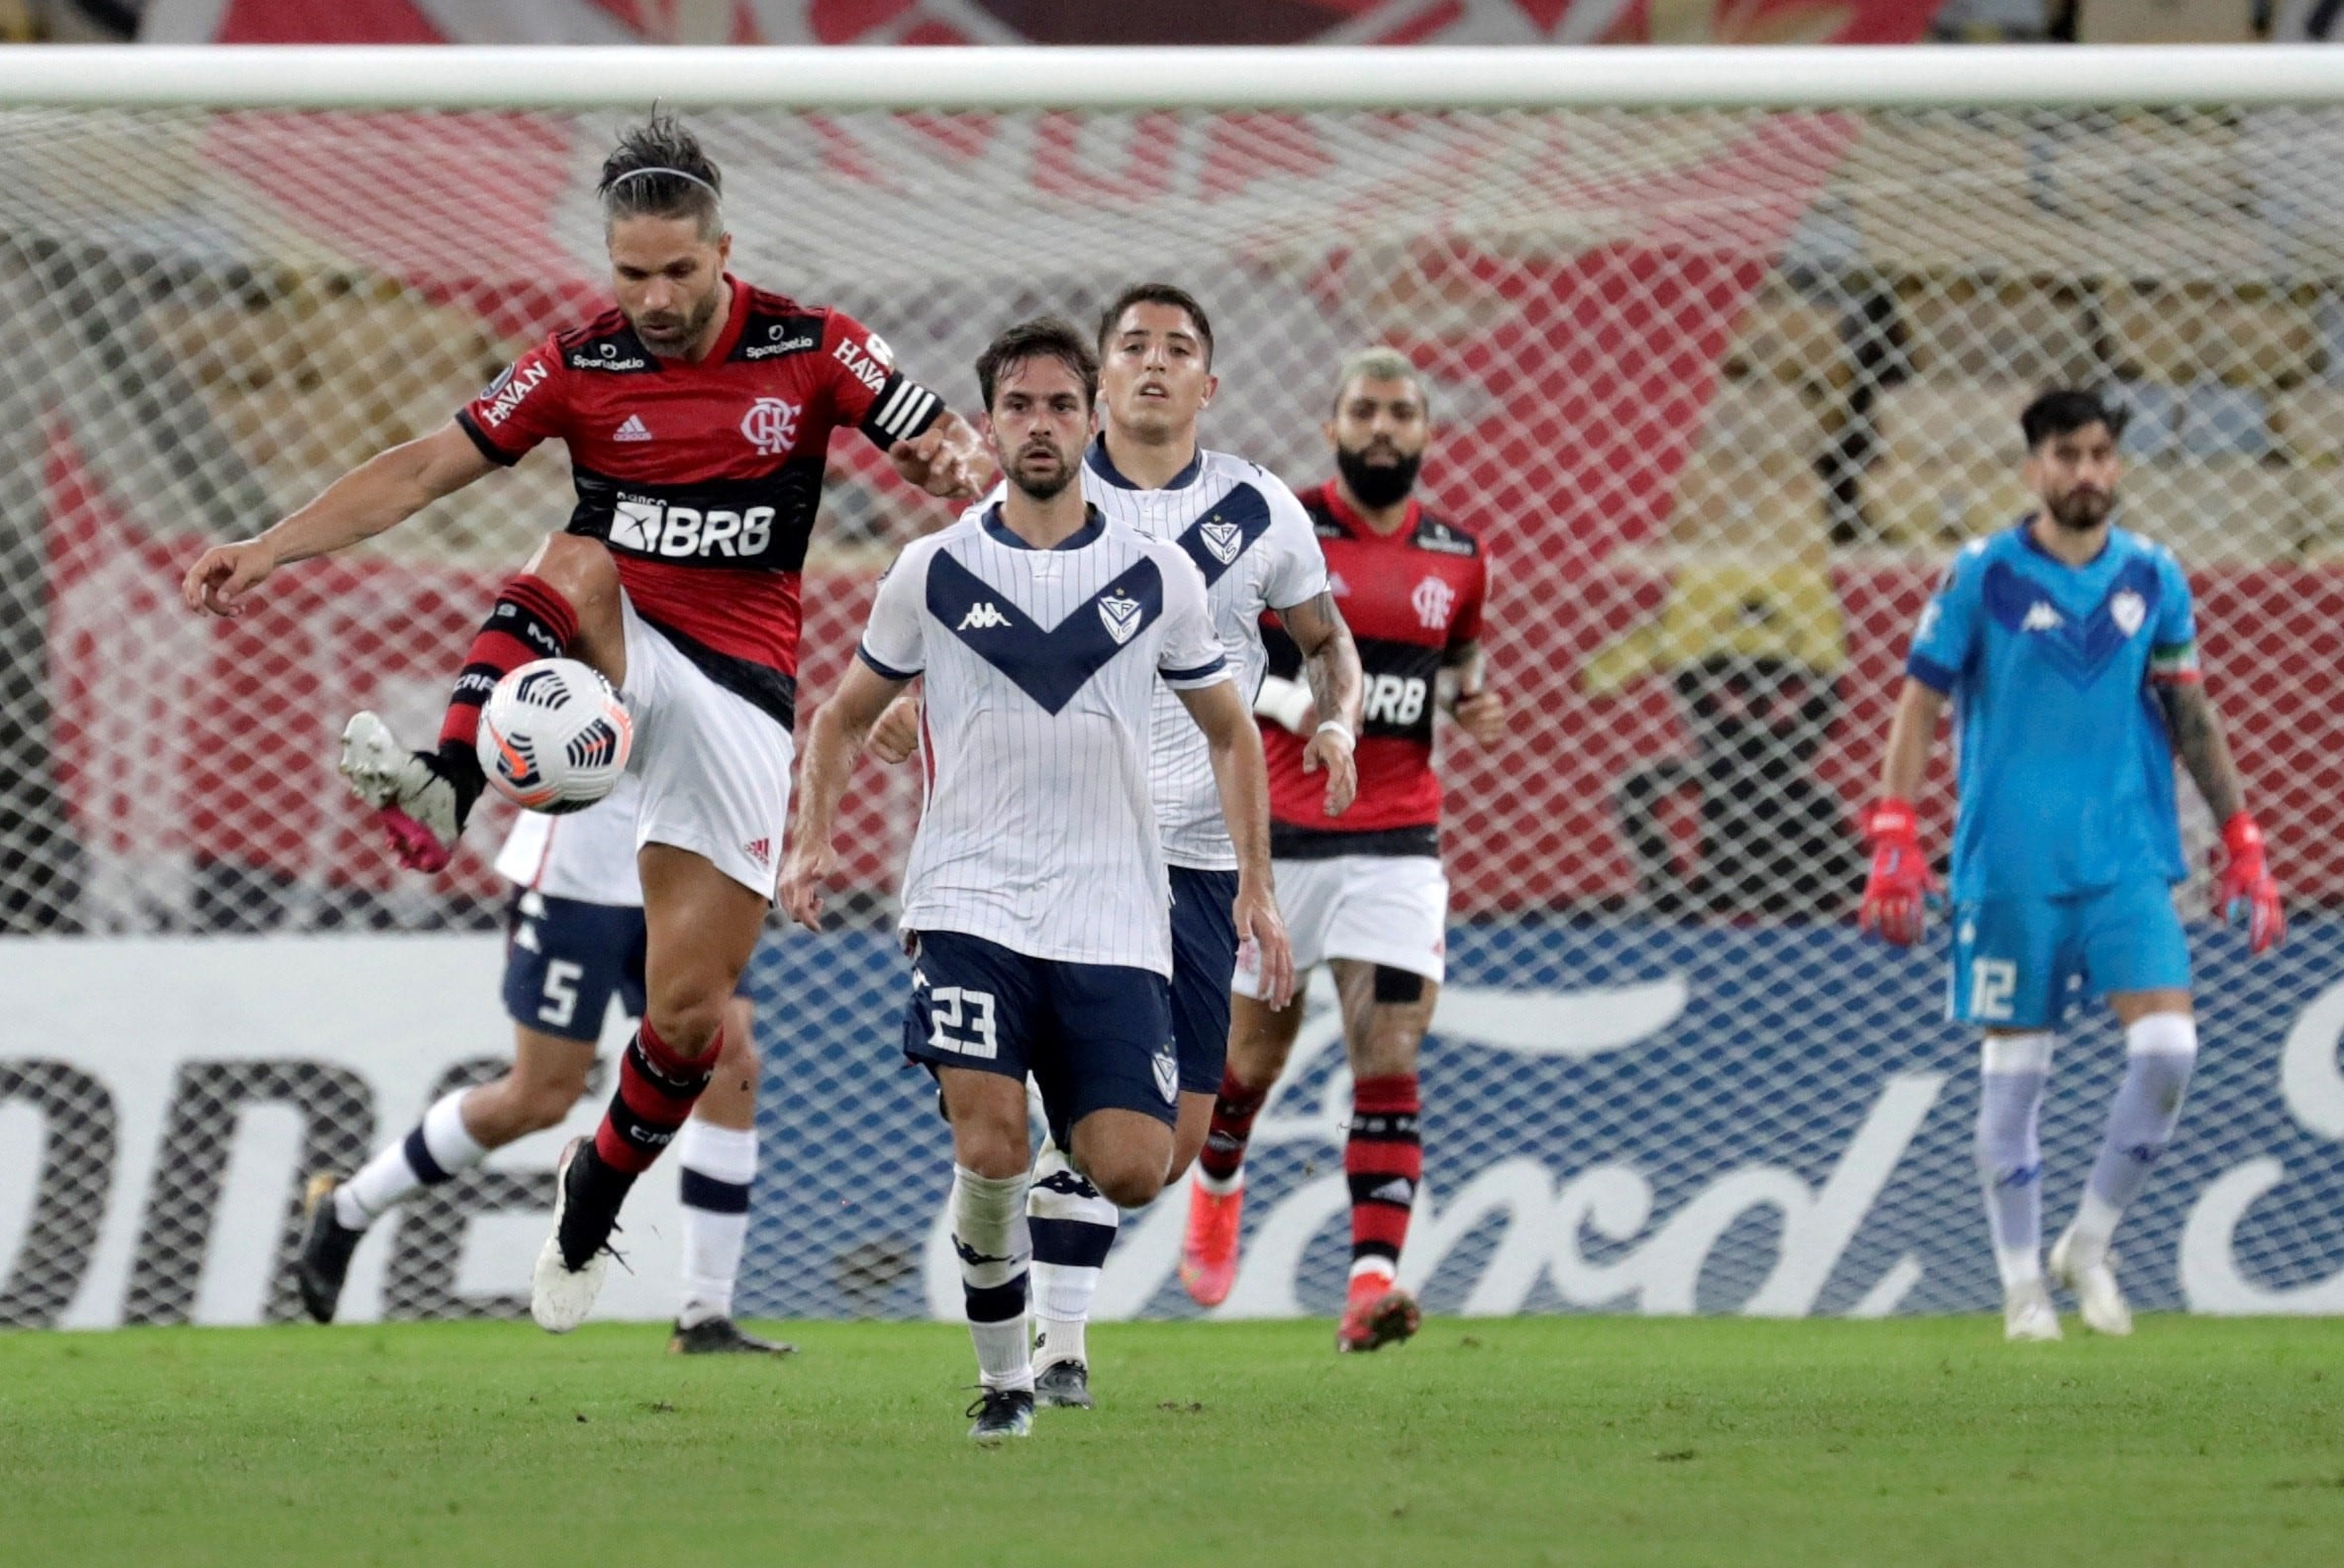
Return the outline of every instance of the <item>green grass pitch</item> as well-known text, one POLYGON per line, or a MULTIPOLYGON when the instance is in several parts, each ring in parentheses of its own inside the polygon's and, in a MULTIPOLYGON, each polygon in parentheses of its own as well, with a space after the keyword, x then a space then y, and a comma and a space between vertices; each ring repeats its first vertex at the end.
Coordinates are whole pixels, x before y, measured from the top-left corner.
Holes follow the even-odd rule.
POLYGON ((1989 1319, 1847 1323, 1599 1320, 1430 1321, 1417 1341, 1371 1356, 1335 1357, 1327 1323, 1112 1324, 1093 1331, 1098 1413, 1042 1412, 1031 1439, 996 1452, 964 1439, 972 1361, 963 1331, 930 1324, 798 1324, 799 1356, 780 1362, 671 1358, 658 1327, 599 1326, 558 1341, 516 1323, 0 1335, 0 1562, 35 1565, 521 1564, 1244 1564, 2138 1565, 2333 1564, 2344 1560, 2344 1323, 2146 1319, 2132 1339, 2006 1347, 1989 1319))

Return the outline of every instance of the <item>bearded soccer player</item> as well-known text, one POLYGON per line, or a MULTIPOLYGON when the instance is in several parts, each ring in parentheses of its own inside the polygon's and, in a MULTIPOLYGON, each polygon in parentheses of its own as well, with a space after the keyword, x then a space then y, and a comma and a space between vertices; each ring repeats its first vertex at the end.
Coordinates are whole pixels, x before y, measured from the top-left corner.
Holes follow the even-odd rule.
MULTIPOLYGON (((1200 301, 1172 284, 1149 282, 1131 285, 1104 310, 1099 329, 1101 419, 1081 474, 1085 496, 1111 521, 1180 545, 1204 576, 1217 632, 1246 695, 1259 684, 1265 665, 1263 619, 1268 615, 1315 698, 1318 716, 1296 749, 1314 812, 1323 820, 1345 812, 1353 797, 1361 684, 1358 652, 1328 590, 1325 565, 1308 514, 1282 482, 1252 462, 1199 445, 1199 421, 1218 389, 1213 327, 1200 301)), ((1173 890, 1174 1019, 1182 1103, 1170 1176, 1184 1174, 1203 1143, 1229 1037, 1231 982, 1240 943, 1231 918, 1239 859, 1221 813, 1207 741, 1168 687, 1157 693, 1149 771, 1173 890)), ((1038 1156, 1030 1194, 1040 1357, 1037 1397, 1044 1406, 1092 1407, 1085 1330, 1104 1262, 1120 1225, 1120 1212, 1049 1143, 1038 1156)), ((875 749, 899 760, 915 743, 916 726, 899 707, 875 749)))
POLYGON ((786 811, 800 623, 800 576, 833 431, 859 428, 908 479, 937 494, 969 494, 992 470, 973 430, 895 368, 886 343, 842 313, 758 290, 730 276, 718 168, 687 130, 663 116, 627 134, 603 166, 600 189, 618 308, 536 346, 439 432, 376 456, 256 539, 208 550, 186 574, 184 596, 197 611, 233 615, 275 566, 340 549, 378 533, 552 438, 569 446, 579 501, 570 521, 503 590, 464 661, 435 750, 406 751, 373 714, 358 714, 344 731, 342 769, 411 868, 441 870, 485 782, 473 748, 482 705, 501 675, 535 658, 566 654, 595 666, 620 690, 636 727, 631 766, 642 783, 636 837, 646 931, 645 1010, 598 1133, 564 1150, 556 1186, 555 1229, 536 1264, 532 1311, 543 1327, 566 1332, 589 1313, 609 1258, 608 1239, 629 1187, 674 1137, 711 1078, 725 1012, 765 921, 786 811))
POLYGON ((905 1054, 935 1074, 953 1136, 952 1228, 983 1387, 970 1436, 987 1443, 1027 1434, 1037 1399, 1027 1324, 1029 1141, 1026 1083, 1031 1078, 1064 1166, 1116 1206, 1141 1207, 1161 1191, 1172 1159, 1179 1078, 1174 1039, 1171 888, 1148 779, 1155 706, 1166 686, 1204 736, 1217 801, 1239 860, 1228 918, 1257 950, 1268 988, 1291 987, 1291 960, 1270 885, 1267 799, 1260 743, 1216 636, 1203 578, 1182 548, 1106 519, 1077 483, 1099 368, 1087 342, 1068 323, 1043 319, 1005 332, 977 363, 993 442, 1007 479, 1003 497, 904 550, 879 586, 857 660, 810 726, 801 810, 781 884, 789 913, 819 930, 821 884, 834 867, 830 829, 858 747, 902 687, 925 671, 931 770, 904 882, 902 928, 915 962, 905 1054))
POLYGON ((2011 1340, 2061 1337, 2043 1262, 2039 1110, 2071 987, 2105 999, 2126 1033, 2126 1064, 2076 1218, 2049 1253, 2049 1281, 2074 1294, 2085 1325, 2107 1335, 2130 1332, 2130 1314, 2114 1275, 2109 1239, 2173 1136, 2198 1049, 2188 948, 2170 887, 2185 876, 2173 768, 2178 755, 2220 826, 2225 857, 2214 902, 2226 916, 2245 918, 2250 951, 2262 953, 2284 936, 2283 905, 2220 724, 2201 682, 2190 584, 2171 551, 2112 524, 2122 419, 2089 392, 2051 391, 2022 411, 2026 480, 2041 506, 2013 527, 1964 547, 1920 617, 1887 744, 1882 799, 1867 819, 1873 854, 1860 920, 1900 946, 1919 939, 1930 881, 1913 807, 1943 708, 1955 705, 1958 804, 1952 853, 1951 1016, 1984 1031, 1976 1152, 2011 1340))
MULTIPOLYGON (((1307 742, 1320 724, 1314 692, 1295 682, 1300 660, 1290 640, 1269 631, 1270 674, 1256 697, 1271 776, 1273 852, 1299 975, 1322 961, 1332 967, 1353 1078, 1353 1111, 1344 1160, 1351 1195, 1352 1266, 1336 1348, 1369 1351, 1415 1332, 1418 1310, 1396 1276, 1422 1165, 1416 1059, 1443 978, 1448 891, 1436 844, 1442 793, 1431 763, 1434 707, 1442 705, 1479 744, 1495 744, 1506 733, 1505 699, 1487 688, 1480 639, 1488 574, 1475 536, 1426 512, 1412 495, 1431 435, 1423 378, 1403 354, 1378 347, 1343 365, 1327 434, 1337 476, 1301 497, 1319 539, 1342 614, 1356 635, 1365 674, 1364 728, 1357 747, 1359 798, 1338 825, 1324 820, 1308 769, 1307 742)), ((1192 1189, 1180 1277, 1201 1305, 1220 1305, 1234 1282, 1239 1244, 1244 1154, 1254 1119, 1285 1065, 1303 1019, 1303 1001, 1280 1002, 1240 967, 1227 1062, 1192 1189)))
MULTIPOLYGON (((632 1020, 643 1012, 645 930, 635 837, 641 784, 630 773, 594 807, 568 816, 521 813, 495 864, 512 887, 503 1000, 515 1031, 513 1067, 494 1081, 449 1091, 434 1102, 417 1125, 376 1152, 348 1180, 313 1176, 296 1278, 305 1309, 320 1323, 334 1320, 352 1253, 372 1224, 408 1196, 478 1166, 491 1151, 562 1122, 585 1092, 608 1008, 615 1000, 632 1020)), ((756 1165, 754 1009, 737 995, 727 1009, 715 1074, 677 1139, 685 1289, 669 1346, 675 1353, 788 1353, 793 1347, 748 1333, 731 1318, 756 1165)))

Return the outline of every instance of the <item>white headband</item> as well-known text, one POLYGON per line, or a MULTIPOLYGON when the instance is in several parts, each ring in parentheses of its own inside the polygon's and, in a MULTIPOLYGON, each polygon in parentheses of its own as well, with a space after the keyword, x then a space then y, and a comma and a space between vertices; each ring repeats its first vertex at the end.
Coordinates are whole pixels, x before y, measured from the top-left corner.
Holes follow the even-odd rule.
POLYGON ((721 200, 721 194, 713 184, 687 171, 671 167, 654 166, 635 169, 618 176, 611 181, 612 188, 630 178, 653 175, 666 175, 679 178, 708 191, 712 197, 721 200))

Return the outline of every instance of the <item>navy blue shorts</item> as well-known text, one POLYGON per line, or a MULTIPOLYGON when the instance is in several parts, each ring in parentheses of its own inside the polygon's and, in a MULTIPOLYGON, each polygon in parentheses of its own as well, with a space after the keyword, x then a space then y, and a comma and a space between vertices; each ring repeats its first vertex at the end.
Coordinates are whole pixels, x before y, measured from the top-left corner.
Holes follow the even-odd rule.
POLYGON ((609 1004, 616 995, 628 1017, 640 1018, 645 1005, 646 926, 640 907, 607 905, 548 896, 522 889, 508 909, 508 948, 503 990, 507 1014, 519 1025, 551 1035, 591 1043, 599 1039, 609 1004))
POLYGON ((1139 1111, 1171 1125, 1176 1119, 1178 1078, 1171 1027, 1169 985, 1163 976, 1135 967, 1083 964, 1035 958, 964 932, 919 932, 914 955, 913 993, 905 1024, 904 1050, 908 1058, 931 1069, 952 1066, 1034 1080, 1053 1138, 1067 1148, 1073 1126, 1099 1110, 1139 1111))
POLYGON ((1173 972, 1171 991, 1172 1018, 1181 1091, 1216 1094, 1222 1080, 1230 1023, 1231 989, 1239 941, 1232 912, 1239 879, 1235 871, 1198 869, 1170 866, 1173 972))

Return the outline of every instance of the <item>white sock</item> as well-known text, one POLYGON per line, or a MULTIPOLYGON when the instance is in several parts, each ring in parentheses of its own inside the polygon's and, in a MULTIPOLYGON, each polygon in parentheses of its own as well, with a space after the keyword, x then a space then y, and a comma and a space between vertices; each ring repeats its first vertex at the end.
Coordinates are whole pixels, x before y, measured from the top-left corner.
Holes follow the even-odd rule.
POLYGON ((683 1235, 683 1296, 677 1322, 686 1328, 711 1320, 730 1318, 745 1237, 749 1197, 756 1171, 757 1136, 754 1130, 723 1127, 696 1117, 688 1121, 677 1139, 683 1235))
POLYGON ((1034 1166, 1026 1204, 1033 1253, 1032 1292, 1039 1323, 1038 1359, 1042 1365, 1071 1360, 1087 1360, 1084 1329, 1102 1278, 1103 1264, 1120 1226, 1120 1209, 1074 1169, 1054 1141, 1045 1141, 1034 1166))
POLYGON ((1033 1378, 1026 1310, 1030 1249, 1026 1204, 1028 1177, 1025 1172, 1009 1178, 986 1178, 956 1164, 951 1202, 954 1242, 960 1257, 967 1316, 985 1388, 1031 1390, 1033 1378))
POLYGON ((378 1151, 350 1180, 339 1186, 335 1195, 337 1221, 347 1229, 363 1229, 389 1208, 422 1186, 438 1184, 479 1163, 488 1151, 470 1135, 462 1120, 461 1105, 469 1089, 458 1089, 444 1095, 431 1106, 422 1121, 401 1139, 378 1151))

